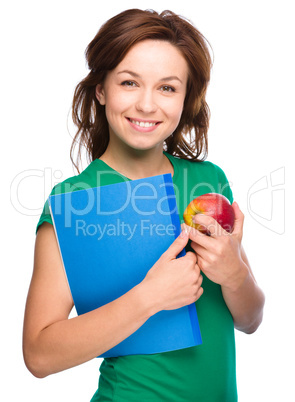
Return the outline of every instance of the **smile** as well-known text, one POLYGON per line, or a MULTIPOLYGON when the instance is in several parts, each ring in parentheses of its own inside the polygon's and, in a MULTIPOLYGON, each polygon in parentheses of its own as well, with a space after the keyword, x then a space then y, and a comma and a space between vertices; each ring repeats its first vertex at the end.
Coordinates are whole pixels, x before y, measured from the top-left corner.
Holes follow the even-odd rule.
POLYGON ((150 122, 138 121, 130 119, 130 120, 132 123, 137 125, 141 127, 151 127, 156 125, 158 123, 154 122, 150 122))
POLYGON ((156 130, 156 129, 161 123, 161 121, 151 120, 146 120, 131 118, 127 117, 126 119, 128 120, 132 128, 138 131, 146 133, 149 132, 156 130))

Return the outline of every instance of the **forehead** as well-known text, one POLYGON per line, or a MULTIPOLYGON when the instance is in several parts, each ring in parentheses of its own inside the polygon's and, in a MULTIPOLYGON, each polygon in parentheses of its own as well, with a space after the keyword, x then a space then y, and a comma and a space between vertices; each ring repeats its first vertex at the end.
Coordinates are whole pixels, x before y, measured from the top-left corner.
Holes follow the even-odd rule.
POLYGON ((147 74, 151 73, 156 77, 158 74, 168 76, 177 74, 182 76, 184 79, 188 74, 188 65, 182 53, 178 48, 167 41, 157 40, 144 40, 134 45, 115 69, 116 73, 123 69, 133 70, 138 70, 137 73, 142 74, 146 73, 147 74))

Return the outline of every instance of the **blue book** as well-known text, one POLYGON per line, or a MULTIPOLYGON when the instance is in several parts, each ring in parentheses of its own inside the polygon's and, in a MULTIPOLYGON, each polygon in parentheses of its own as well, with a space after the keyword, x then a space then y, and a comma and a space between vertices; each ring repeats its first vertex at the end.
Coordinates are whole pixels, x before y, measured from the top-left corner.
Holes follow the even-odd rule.
MULTIPOLYGON (((49 203, 55 230, 65 270, 75 306, 78 315, 94 310, 120 297, 143 280, 150 269, 173 242, 180 233, 181 229, 175 194, 171 174, 165 174, 146 178, 113 184, 50 196, 49 203)), ((195 346, 202 343, 195 303, 178 309, 161 311, 152 316, 135 332, 123 341, 99 357, 115 357, 124 355, 160 353, 195 346)), ((185 256, 185 248, 178 256, 185 256)))

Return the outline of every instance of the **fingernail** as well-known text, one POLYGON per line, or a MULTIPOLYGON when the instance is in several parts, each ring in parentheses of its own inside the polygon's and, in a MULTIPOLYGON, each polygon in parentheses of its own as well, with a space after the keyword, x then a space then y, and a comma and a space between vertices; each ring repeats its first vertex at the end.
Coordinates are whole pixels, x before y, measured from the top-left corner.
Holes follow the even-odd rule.
POLYGON ((182 230, 179 236, 179 237, 184 238, 186 238, 188 236, 188 232, 187 234, 186 230, 182 230))

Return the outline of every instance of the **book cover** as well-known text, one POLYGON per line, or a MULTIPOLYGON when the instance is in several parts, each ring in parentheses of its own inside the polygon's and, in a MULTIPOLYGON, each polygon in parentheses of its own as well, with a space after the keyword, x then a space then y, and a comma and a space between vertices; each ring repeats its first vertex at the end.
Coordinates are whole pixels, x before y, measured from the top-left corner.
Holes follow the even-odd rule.
MULTIPOLYGON (((98 187, 50 196, 48 201, 65 270, 75 306, 78 315, 91 311, 120 297, 142 281, 149 270, 173 242, 180 233, 181 227, 171 173, 157 176, 98 187)), ((195 303, 178 309, 161 311, 151 317, 135 332, 126 339, 99 357, 113 357, 134 354, 148 354, 165 352, 198 345, 202 343, 195 303)), ((185 248, 178 256, 185 256, 185 248)))

